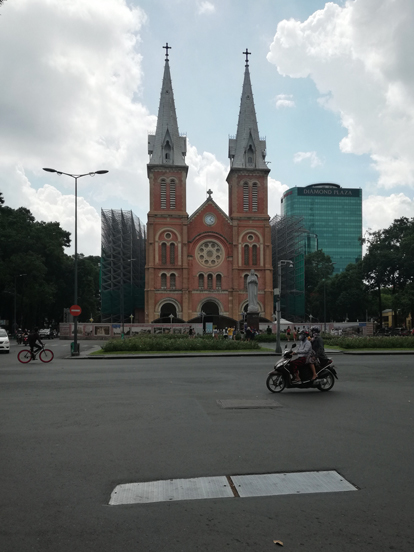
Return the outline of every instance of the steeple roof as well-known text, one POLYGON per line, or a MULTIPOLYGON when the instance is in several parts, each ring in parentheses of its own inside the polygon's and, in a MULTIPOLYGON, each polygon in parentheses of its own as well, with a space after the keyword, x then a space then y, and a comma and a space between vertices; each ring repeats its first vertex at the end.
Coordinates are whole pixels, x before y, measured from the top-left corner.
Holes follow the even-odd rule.
POLYGON ((168 42, 167 49, 158 114, 157 125, 155 135, 148 135, 148 152, 150 156, 149 165, 170 165, 186 166, 185 162, 186 148, 186 137, 180 136, 178 126, 168 57, 168 42))
POLYGON ((248 168, 265 169, 269 170, 265 161, 266 151, 266 139, 260 139, 254 103, 247 56, 249 53, 246 49, 246 61, 244 78, 239 115, 236 138, 229 138, 229 157, 231 161, 231 168, 248 168))

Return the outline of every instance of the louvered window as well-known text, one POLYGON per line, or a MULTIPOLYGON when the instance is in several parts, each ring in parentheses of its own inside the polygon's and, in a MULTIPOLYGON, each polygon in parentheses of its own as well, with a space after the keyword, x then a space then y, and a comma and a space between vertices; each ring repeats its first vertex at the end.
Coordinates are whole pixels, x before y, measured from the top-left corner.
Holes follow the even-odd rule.
POLYGON ((245 265, 249 265, 249 247, 248 245, 244 245, 244 263, 245 265))
POLYGON ((161 246, 161 264, 167 264, 167 245, 166 243, 162 243, 161 246))
POLYGON ((244 275, 244 290, 247 291, 247 283, 248 275, 246 275, 248 274, 244 275))
POLYGON ((176 288, 176 276, 175 274, 171 274, 170 277, 170 288, 171 290, 175 290, 176 288))
POLYGON ((257 183, 253 183, 252 188, 252 211, 257 212, 258 208, 258 185, 257 183))
POLYGON ((221 290, 222 288, 222 278, 220 274, 217 274, 216 277, 216 288, 217 290, 221 290))
POLYGON ((170 183, 170 207, 171 209, 175 209, 176 205, 176 184, 174 180, 171 180, 170 183))
POLYGON ((166 201, 166 182, 165 180, 161 180, 160 188, 161 196, 161 209, 166 209, 167 204, 166 201))
POLYGON ((257 245, 253 245, 252 248, 252 265, 257 265, 257 257, 258 249, 257 245))
POLYGON ((162 273, 161 276, 161 289, 166 289, 167 285, 167 275, 164 273, 162 273))
POLYGON ((171 265, 175 265, 175 245, 176 244, 172 243, 170 245, 170 263, 171 265))
POLYGON ((213 288, 213 278, 212 274, 208 274, 207 279, 207 286, 208 290, 212 290, 213 288))
POLYGON ((249 186, 247 182, 246 181, 243 185, 243 209, 246 213, 249 209, 249 186))
POLYGON ((203 290, 204 288, 204 276, 203 274, 199 274, 198 281, 198 285, 200 290, 203 290))

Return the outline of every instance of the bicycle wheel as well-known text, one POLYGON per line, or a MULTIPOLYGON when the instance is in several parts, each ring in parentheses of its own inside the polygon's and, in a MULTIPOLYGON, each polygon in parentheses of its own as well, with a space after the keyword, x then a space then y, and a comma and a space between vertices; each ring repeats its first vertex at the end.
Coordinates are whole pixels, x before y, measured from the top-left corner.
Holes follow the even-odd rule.
POLYGON ((22 363, 26 363, 30 362, 31 358, 31 352, 32 351, 23 349, 18 354, 18 360, 22 363))
POLYGON ((48 349, 44 349, 40 352, 39 356, 40 360, 45 363, 47 363, 53 360, 54 357, 54 353, 50 350, 48 349))

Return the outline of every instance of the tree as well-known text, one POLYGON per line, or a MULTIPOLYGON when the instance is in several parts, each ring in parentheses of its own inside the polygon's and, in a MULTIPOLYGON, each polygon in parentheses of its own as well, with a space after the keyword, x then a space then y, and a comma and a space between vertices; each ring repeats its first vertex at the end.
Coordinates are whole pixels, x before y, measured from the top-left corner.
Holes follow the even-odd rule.
POLYGON ((325 254, 321 249, 309 254, 305 258, 305 308, 307 313, 320 320, 323 320, 324 310, 324 286, 333 273, 334 267, 330 256, 325 254))
POLYGON ((368 245, 368 250, 363 260, 363 275, 371 290, 376 290, 378 301, 378 317, 382 326, 382 289, 387 287, 391 289, 393 296, 402 293, 407 285, 414 282, 414 218, 410 219, 403 217, 394 221, 389 228, 369 233, 363 241, 368 245))

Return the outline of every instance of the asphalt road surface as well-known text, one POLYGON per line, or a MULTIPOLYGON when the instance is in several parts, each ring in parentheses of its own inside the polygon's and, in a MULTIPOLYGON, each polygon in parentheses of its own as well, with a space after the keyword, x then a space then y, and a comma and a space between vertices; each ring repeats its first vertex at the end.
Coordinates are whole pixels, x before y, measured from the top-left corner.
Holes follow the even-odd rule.
POLYGON ((49 364, 36 363, 18 364, 15 344, 10 355, 0 355, 1 446, 0 450, 1 508, 0 551, 77 552, 274 551, 274 540, 281 540, 286 551, 342 551, 391 550, 406 552, 414 551, 412 520, 414 508, 413 443, 413 356, 334 356, 340 378, 331 392, 288 390, 272 396, 264 384, 273 359, 208 358, 131 360, 71 360, 60 358, 68 354, 68 342, 50 341, 57 357, 49 364), (108 506, 111 493, 117 484, 126 483, 210 476, 304 471, 335 470, 357 487, 359 491, 246 498, 215 499, 108 506), (282 404, 278 409, 222 409, 216 402, 221 399, 270 399, 282 404))

